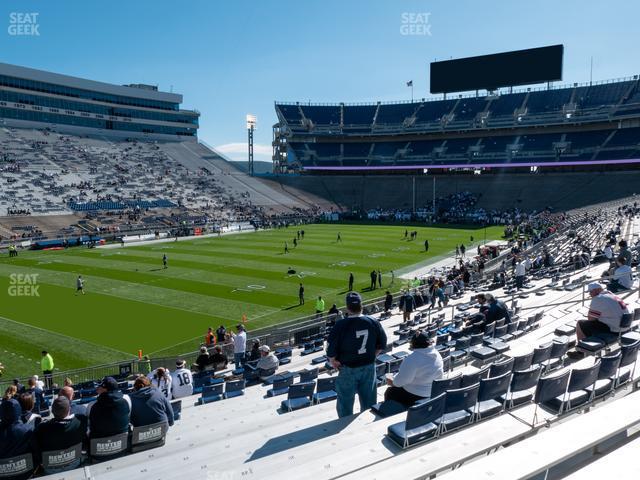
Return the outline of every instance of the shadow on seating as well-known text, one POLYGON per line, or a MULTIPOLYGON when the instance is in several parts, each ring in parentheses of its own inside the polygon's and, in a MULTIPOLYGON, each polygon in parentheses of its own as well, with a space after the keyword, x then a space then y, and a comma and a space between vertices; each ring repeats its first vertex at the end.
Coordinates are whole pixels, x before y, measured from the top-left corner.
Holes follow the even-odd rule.
POLYGON ((348 417, 340 418, 316 425, 300 430, 269 439, 264 445, 253 452, 253 453, 245 463, 253 461, 283 452, 287 450, 313 442, 339 433, 357 419, 357 415, 353 415, 348 417))

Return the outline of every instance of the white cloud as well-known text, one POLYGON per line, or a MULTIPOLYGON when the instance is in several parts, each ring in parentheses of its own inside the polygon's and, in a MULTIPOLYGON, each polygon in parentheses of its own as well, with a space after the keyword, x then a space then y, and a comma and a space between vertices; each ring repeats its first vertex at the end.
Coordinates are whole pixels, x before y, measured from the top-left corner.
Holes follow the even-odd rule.
MULTIPOLYGON (((217 151, 228 157, 232 160, 239 161, 246 161, 248 158, 248 144, 239 142, 237 143, 231 143, 220 145, 214 147, 217 151)), ((272 146, 267 144, 254 144, 254 159, 262 161, 271 161, 272 153, 272 146)))

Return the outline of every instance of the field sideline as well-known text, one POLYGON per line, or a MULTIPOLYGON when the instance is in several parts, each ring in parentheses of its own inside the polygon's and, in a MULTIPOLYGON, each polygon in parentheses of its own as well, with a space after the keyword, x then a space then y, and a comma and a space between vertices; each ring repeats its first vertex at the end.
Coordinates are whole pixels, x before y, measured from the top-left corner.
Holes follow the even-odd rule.
MULTIPOLYGON (((24 252, 17 258, 0 258, 0 362, 6 366, 5 378, 36 373, 40 350, 46 348, 53 354, 57 369, 64 370, 119 360, 135 354, 140 349, 154 356, 182 353, 195 350, 208 326, 233 325, 239 322, 243 314, 247 315, 249 330, 314 313, 315 300, 319 294, 325 299, 327 309, 334 303, 342 306, 350 271, 355 275, 355 288, 366 298, 383 295, 383 290, 369 291, 369 271, 382 270, 384 288, 390 287, 391 272, 451 254, 457 244, 470 245, 470 235, 478 241, 484 234, 483 229, 408 227, 419 232, 416 241, 405 240, 403 226, 333 225, 304 225, 305 238, 293 247, 296 228, 291 228, 151 245, 109 249, 72 248, 65 251, 24 252), (36 273, 38 296, 10 296, 11 286, 36 273), (75 281, 78 274, 84 276, 86 295, 75 295, 75 281), (301 281, 306 288, 306 304, 298 307, 298 285, 301 281), (162 266, 162 255, 167 254, 169 269, 162 266), (429 239, 429 253, 424 252, 424 239, 429 239), (296 269, 296 275, 287 275, 289 267, 296 269), (285 240, 291 253, 283 254, 285 240), (339 231, 343 242, 335 241, 339 231)), ((501 237, 502 227, 488 227, 487 241, 501 237)), ((397 277, 392 289, 396 291, 402 287, 397 277)))

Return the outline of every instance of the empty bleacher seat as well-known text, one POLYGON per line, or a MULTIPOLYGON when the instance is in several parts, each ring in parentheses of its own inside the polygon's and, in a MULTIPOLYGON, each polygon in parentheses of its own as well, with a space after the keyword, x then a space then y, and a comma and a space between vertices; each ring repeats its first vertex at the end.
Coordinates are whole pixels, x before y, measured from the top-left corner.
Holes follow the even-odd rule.
POLYGON ((462 375, 459 373, 449 378, 433 380, 432 384, 431 391, 431 399, 449 390, 457 389, 461 388, 462 379, 462 375))
POLYGON ((409 408, 407 412, 406 420, 389 426, 387 432, 388 437, 401 447, 406 448, 438 435, 440 427, 436 422, 442 419, 445 411, 446 396, 445 392, 441 394, 426 401, 415 405, 409 408))
MULTIPOLYGON (((537 384, 536 388, 534 401, 536 405, 534 413, 534 424, 537 417, 537 409, 541 404, 557 413, 562 413, 562 409, 564 405, 566 397, 566 393, 571 371, 564 371, 566 372, 544 378, 540 378, 537 384)), ((583 393, 586 397, 586 392, 583 393)))
POLYGON ((302 383, 313 381, 318 377, 318 368, 314 368, 314 369, 307 370, 303 370, 299 372, 299 382, 302 383))
POLYGON ((506 401, 507 408, 513 408, 513 407, 530 401, 533 397, 533 393, 532 391, 536 386, 541 374, 541 366, 534 366, 526 370, 513 372, 513 374, 508 394, 504 398, 506 401))
POLYGON ((500 413, 504 409, 506 396, 509 388, 512 374, 511 372, 506 372, 499 376, 486 378, 480 378, 479 383, 478 402, 476 407, 475 414, 478 419, 485 418, 500 413))
POLYGON ((267 396, 272 396, 283 395, 287 393, 289 388, 293 383, 293 376, 288 376, 284 378, 281 377, 274 380, 273 385, 271 389, 267 391, 267 396))
POLYGON ((314 393, 313 397, 313 401, 317 404, 337 399, 337 394, 335 390, 335 377, 330 377, 326 378, 319 378, 317 381, 316 393, 314 393))
POLYGON ((478 396, 479 388, 479 383, 471 386, 463 388, 451 390, 447 390, 445 397, 445 409, 444 414, 438 422, 443 431, 451 430, 462 426, 471 422, 473 418, 474 411, 478 396))
POLYGON ((166 422, 159 422, 159 423, 138 427, 134 427, 132 432, 131 447, 131 451, 134 453, 162 446, 165 442, 168 425, 166 422))
POLYGON ((312 399, 315 388, 315 381, 300 383, 289 386, 287 394, 287 399, 281 402, 281 407, 283 411, 291 411, 302 408, 307 407, 312 405, 312 399))
POLYGON ((224 399, 232 398, 244 395, 245 388, 246 384, 244 379, 240 379, 238 380, 226 381, 225 385, 224 399))
POLYGON ((599 367, 597 378, 594 384, 586 387, 585 389, 591 398, 597 398, 607 394, 612 391, 615 385, 615 381, 622 356, 621 352, 619 351, 614 354, 606 356, 600 357, 600 369, 599 367))
POLYGON ((508 372, 508 373, 512 372, 513 368, 515 362, 513 357, 509 357, 504 360, 497 362, 493 363, 490 367, 489 377, 495 377, 500 376, 508 372))
POLYGON ((217 401, 222 399, 224 390, 224 383, 216 383, 218 384, 204 386, 201 395, 199 399, 199 404, 201 405, 217 401))

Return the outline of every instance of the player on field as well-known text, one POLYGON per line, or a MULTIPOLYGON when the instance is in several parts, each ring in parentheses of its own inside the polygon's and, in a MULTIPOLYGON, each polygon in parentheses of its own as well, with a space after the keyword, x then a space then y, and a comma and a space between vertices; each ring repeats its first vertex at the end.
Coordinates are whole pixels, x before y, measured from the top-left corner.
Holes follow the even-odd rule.
POLYGON ((284 245, 284 252, 285 254, 289 253, 288 244, 285 240, 284 245))
POLYGON ((339 231, 337 235, 336 243, 341 242, 342 242, 341 235, 339 231))
POLYGON ((305 304, 304 291, 304 287, 302 283, 300 283, 299 286, 299 305, 303 305, 305 304))
POLYGON ((80 292, 81 292, 83 296, 85 294, 84 287, 84 281, 81 275, 79 275, 76 282, 76 295, 80 292))
POLYGON ((168 268, 167 263, 168 262, 167 255, 165 254, 163 254, 163 260, 162 258, 163 264, 163 268, 166 269, 168 268))

